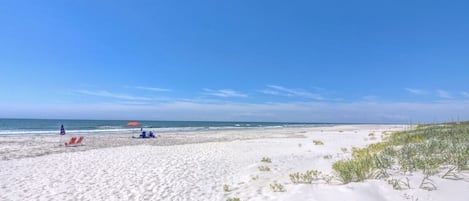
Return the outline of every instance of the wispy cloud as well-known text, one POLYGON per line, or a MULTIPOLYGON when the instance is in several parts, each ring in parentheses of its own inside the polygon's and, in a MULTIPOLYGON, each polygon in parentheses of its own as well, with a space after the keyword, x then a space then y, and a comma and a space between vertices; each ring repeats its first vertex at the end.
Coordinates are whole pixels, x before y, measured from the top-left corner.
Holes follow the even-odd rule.
POLYGON ((442 90, 437 90, 437 95, 441 98, 449 99, 453 99, 454 98, 448 91, 442 90))
POLYGON ((122 100, 124 101, 117 101, 116 104, 129 105, 148 105, 151 103, 147 101, 128 101, 122 100))
POLYGON ((314 93, 301 89, 293 89, 281 86, 275 85, 267 85, 268 88, 260 91, 262 93, 270 95, 286 96, 295 97, 299 97, 308 98, 316 100, 322 100, 324 99, 320 94, 314 93))
POLYGON ((204 94, 213 96, 222 97, 248 97, 248 95, 240 92, 229 89, 211 90, 213 89, 202 89, 204 90, 204 94))
POLYGON ((102 103, 80 104, 41 104, 33 103, 28 105, 17 103, 0 105, 0 110, 3 116, 18 117, 69 118, 95 118, 108 119, 112 118, 129 119, 162 119, 240 121, 288 121, 311 122, 344 122, 348 123, 359 122, 400 122, 404 123, 413 122, 436 122, 447 121, 457 118, 469 120, 469 114, 466 110, 469 106, 469 101, 459 101, 424 103, 414 103, 398 102, 390 103, 376 102, 372 104, 365 102, 333 103, 317 102, 262 103, 208 103, 181 101, 173 101, 164 103, 144 104, 102 103))
POLYGON ((463 91, 462 93, 461 91, 461 95, 466 98, 469 98, 469 92, 467 92, 463 91))
POLYGON ((168 92, 173 90, 170 89, 162 88, 154 87, 138 86, 134 88, 138 89, 151 91, 158 92, 168 92))
POLYGON ((106 91, 102 90, 97 91, 81 90, 76 91, 81 94, 95 96, 101 97, 118 99, 123 100, 130 100, 134 101, 138 100, 142 101, 146 101, 153 100, 150 98, 138 96, 134 96, 125 94, 119 94, 106 91))
POLYGON ((259 92, 269 95, 283 95, 278 91, 270 89, 263 89, 265 90, 260 90, 259 92))
POLYGON ((428 92, 424 90, 418 89, 409 88, 405 88, 406 91, 412 94, 419 95, 423 95, 428 94, 428 92))

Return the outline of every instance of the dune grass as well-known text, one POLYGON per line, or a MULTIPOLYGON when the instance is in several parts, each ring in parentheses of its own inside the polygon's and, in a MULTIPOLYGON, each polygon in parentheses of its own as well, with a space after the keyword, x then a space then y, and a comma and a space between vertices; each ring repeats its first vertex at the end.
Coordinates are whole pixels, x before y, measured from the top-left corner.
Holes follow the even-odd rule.
POLYGON ((323 174, 321 171, 315 170, 310 170, 303 173, 297 172, 289 175, 291 180, 293 184, 310 184, 317 180, 323 179, 323 174))
POLYGON ((270 186, 273 192, 284 192, 286 191, 285 188, 282 184, 276 183, 272 183, 274 184, 270 184, 270 186))
MULTIPOLYGON (((402 173, 409 173, 420 171, 425 175, 419 187, 423 189, 431 190, 437 188, 431 182, 430 177, 440 173, 442 178, 458 179, 458 172, 465 170, 469 170, 468 164, 469 158, 469 122, 456 124, 457 123, 420 125, 416 129, 400 132, 396 132, 386 137, 383 142, 372 144, 365 148, 360 149, 356 148, 352 148, 352 156, 350 159, 340 160, 333 164, 333 169, 336 173, 338 177, 343 183, 358 182, 373 178, 387 178, 392 167, 396 168, 402 173)), ((396 185, 396 181, 391 182, 396 185)))

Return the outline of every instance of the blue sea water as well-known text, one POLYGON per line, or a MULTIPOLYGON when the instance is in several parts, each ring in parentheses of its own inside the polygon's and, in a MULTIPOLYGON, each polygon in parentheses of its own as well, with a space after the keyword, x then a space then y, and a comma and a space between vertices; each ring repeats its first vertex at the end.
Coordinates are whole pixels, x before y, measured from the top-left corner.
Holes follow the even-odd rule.
POLYGON ((0 119, 0 135, 34 134, 59 134, 62 123, 68 133, 86 133, 91 134, 128 132, 142 129, 151 129, 160 132, 170 132, 174 131, 178 132, 204 130, 242 129, 251 128, 270 128, 316 126, 332 125, 333 124, 315 123, 300 123, 278 122, 230 122, 208 121, 138 121, 142 125, 136 128, 127 126, 128 120, 72 120, 50 119, 0 119))

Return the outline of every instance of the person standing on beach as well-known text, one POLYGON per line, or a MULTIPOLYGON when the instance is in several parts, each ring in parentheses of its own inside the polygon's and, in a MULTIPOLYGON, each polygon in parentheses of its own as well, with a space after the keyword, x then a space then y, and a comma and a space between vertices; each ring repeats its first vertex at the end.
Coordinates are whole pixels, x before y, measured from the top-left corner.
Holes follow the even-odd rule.
POLYGON ((62 140, 62 136, 66 134, 65 128, 64 127, 62 123, 60 130, 60 135, 59 144, 61 144, 62 140))

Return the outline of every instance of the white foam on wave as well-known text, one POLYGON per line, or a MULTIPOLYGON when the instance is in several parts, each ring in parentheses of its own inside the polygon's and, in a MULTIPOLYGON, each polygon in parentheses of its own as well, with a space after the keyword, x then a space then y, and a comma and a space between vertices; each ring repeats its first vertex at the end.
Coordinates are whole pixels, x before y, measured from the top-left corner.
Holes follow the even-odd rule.
MULTIPOLYGON (((304 124, 300 124, 270 125, 268 126, 260 124, 258 125, 244 124, 235 124, 232 126, 215 126, 193 127, 144 127, 141 129, 149 131, 168 133, 181 132, 188 132, 201 131, 218 130, 218 131, 225 130, 233 130, 254 129, 258 128, 263 129, 287 128, 290 127, 310 127, 313 125, 304 124)), ((122 126, 100 126, 96 129, 70 130, 66 130, 67 133, 80 134, 91 134, 114 133, 123 133, 123 134, 131 132, 140 131, 140 127, 132 128, 122 128, 122 126)), ((61 132, 58 130, 0 130, 0 135, 55 135, 61 132)))

